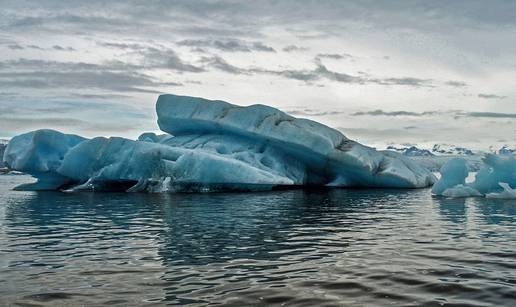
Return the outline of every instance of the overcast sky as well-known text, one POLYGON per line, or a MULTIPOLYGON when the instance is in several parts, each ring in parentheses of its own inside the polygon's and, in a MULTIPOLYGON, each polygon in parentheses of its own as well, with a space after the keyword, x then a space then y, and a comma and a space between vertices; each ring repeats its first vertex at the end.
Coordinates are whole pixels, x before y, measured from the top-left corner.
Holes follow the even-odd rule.
POLYGON ((52 128, 91 137, 96 135, 137 137, 142 131, 157 131, 154 103, 161 92, 225 100, 239 105, 268 104, 296 116, 317 120, 340 130, 349 137, 369 145, 382 147, 389 143, 411 143, 429 146, 435 143, 450 143, 479 149, 506 144, 516 148, 516 1, 168 1, 0 1, 0 138, 39 128, 52 128))

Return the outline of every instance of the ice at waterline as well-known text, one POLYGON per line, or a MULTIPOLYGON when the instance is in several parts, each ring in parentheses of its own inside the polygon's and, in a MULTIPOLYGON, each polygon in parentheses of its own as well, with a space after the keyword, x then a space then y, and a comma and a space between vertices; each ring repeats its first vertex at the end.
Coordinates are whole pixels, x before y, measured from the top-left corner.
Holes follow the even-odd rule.
POLYGON ((488 154, 483 158, 484 167, 479 170, 475 177, 475 181, 471 183, 466 183, 465 180, 468 175, 468 171, 465 160, 461 158, 454 158, 447 162, 441 169, 441 177, 437 183, 432 187, 432 194, 455 198, 462 197, 481 197, 511 199, 516 199, 516 189, 510 188, 516 186, 516 155, 511 154, 503 155, 488 154))
POLYGON ((306 186, 420 188, 431 186, 436 180, 435 176, 426 169, 400 154, 389 151, 378 151, 346 138, 342 133, 317 122, 306 119, 296 118, 269 106, 257 105, 242 107, 222 101, 215 101, 194 97, 171 95, 160 95, 156 105, 159 127, 166 135, 143 133, 137 141, 118 137, 89 139, 48 129, 34 131, 16 136, 9 142, 4 155, 4 160, 10 168, 30 174, 38 180, 34 183, 22 185, 16 188, 27 190, 61 190, 74 191, 83 190, 168 192, 238 190, 242 191, 270 189, 279 186, 306 186))

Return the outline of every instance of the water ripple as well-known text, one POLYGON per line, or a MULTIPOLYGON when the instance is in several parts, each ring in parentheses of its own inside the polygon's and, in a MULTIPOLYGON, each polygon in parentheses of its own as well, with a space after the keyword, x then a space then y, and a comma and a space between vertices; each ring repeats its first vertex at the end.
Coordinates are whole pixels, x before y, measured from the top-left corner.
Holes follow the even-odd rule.
POLYGON ((39 306, 157 306, 178 304, 196 306, 256 306, 271 305, 296 306, 512 306, 516 298, 516 202, 503 200, 431 198, 428 190, 303 190, 240 194, 235 193, 166 195, 81 193, 75 194, 15 192, 9 189, 27 179, 23 176, 0 176, 0 305, 39 306))

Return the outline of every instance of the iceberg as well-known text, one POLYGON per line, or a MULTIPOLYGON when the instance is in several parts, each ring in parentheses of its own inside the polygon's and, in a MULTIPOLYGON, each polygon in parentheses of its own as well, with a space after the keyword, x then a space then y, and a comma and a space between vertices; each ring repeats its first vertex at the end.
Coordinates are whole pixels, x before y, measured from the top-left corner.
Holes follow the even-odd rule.
POLYGON ((450 197, 460 197, 483 196, 490 198, 516 198, 516 190, 510 186, 516 186, 516 155, 512 155, 506 154, 502 155, 492 154, 486 154, 483 160, 485 166, 478 171, 473 182, 469 183, 465 183, 465 179, 468 175, 468 171, 465 160, 461 158, 455 158, 447 162, 441 169, 441 177, 437 183, 433 186, 432 191, 433 195, 438 195, 450 197))
MULTIPOLYGON (((278 152, 279 158, 297 161, 304 169, 302 178, 293 178, 297 185, 324 185, 332 183, 338 186, 387 187, 409 188, 424 187, 433 184, 435 177, 425 169, 399 154, 387 152, 380 152, 351 140, 338 131, 311 120, 296 118, 269 106, 261 105, 254 105, 246 107, 237 106, 223 101, 214 101, 193 97, 170 95, 160 95, 156 107, 158 118, 158 124, 161 130, 178 137, 195 140, 199 135, 213 137, 220 140, 219 145, 230 144, 234 141, 223 141, 224 137, 238 138, 237 144, 243 141, 255 144, 255 148, 249 148, 248 153, 255 154, 268 149, 278 152)), ((222 154, 233 154, 230 148, 221 146, 222 154)))
POLYGON ((433 174, 401 154, 389 151, 378 151, 347 138, 337 130, 307 119, 296 118, 269 106, 257 105, 242 107, 222 101, 185 96, 161 95, 156 104, 159 128, 167 134, 143 133, 136 141, 118 137, 88 139, 51 130, 38 130, 14 137, 6 149, 4 159, 10 168, 28 173, 38 179, 37 183, 18 187, 24 189, 78 190, 168 192, 238 190, 269 190, 277 187, 294 186, 373 187, 394 188, 420 188, 432 185, 437 180, 433 174))
POLYGON ((465 180, 469 173, 465 160, 461 158, 454 158, 449 160, 446 164, 444 164, 440 171, 441 177, 439 181, 433 185, 432 189, 432 193, 438 195, 443 195, 444 191, 452 187, 465 185, 465 180))
POLYGON ((24 190, 42 190, 57 189, 71 181, 57 172, 67 152, 73 147, 87 139, 76 135, 70 134, 66 134, 53 130, 47 129, 43 129, 19 135, 12 138, 5 149, 3 157, 4 163, 8 168, 30 174, 37 178, 37 182, 18 186, 17 189, 24 190))

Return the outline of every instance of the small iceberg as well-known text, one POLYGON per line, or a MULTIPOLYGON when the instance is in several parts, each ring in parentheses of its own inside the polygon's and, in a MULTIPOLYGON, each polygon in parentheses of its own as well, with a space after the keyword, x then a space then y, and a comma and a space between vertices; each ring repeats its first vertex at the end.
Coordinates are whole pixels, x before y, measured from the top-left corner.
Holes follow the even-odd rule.
POLYGON ((516 199, 516 190, 510 186, 516 186, 516 155, 508 154, 500 155, 492 154, 488 154, 483 158, 484 166, 477 173, 474 181, 466 184, 465 179, 468 175, 468 171, 465 160, 461 158, 455 158, 447 162, 441 169, 441 177, 437 183, 433 186, 432 191, 433 195, 439 195, 449 197, 482 197, 493 198, 516 199))
POLYGON ((349 139, 338 131, 312 120, 296 118, 269 106, 257 105, 242 107, 222 101, 185 96, 161 95, 156 104, 159 128, 167 134, 144 133, 136 140, 117 137, 98 137, 91 139, 47 129, 30 132, 14 137, 5 150, 4 161, 12 169, 27 173, 37 178, 37 182, 17 187, 26 190, 59 190, 76 191, 81 190, 147 192, 174 192, 271 190, 276 187, 293 186, 375 187, 390 188, 419 188, 431 186, 436 180, 435 176, 425 168, 398 153, 387 151, 381 152, 349 139))

